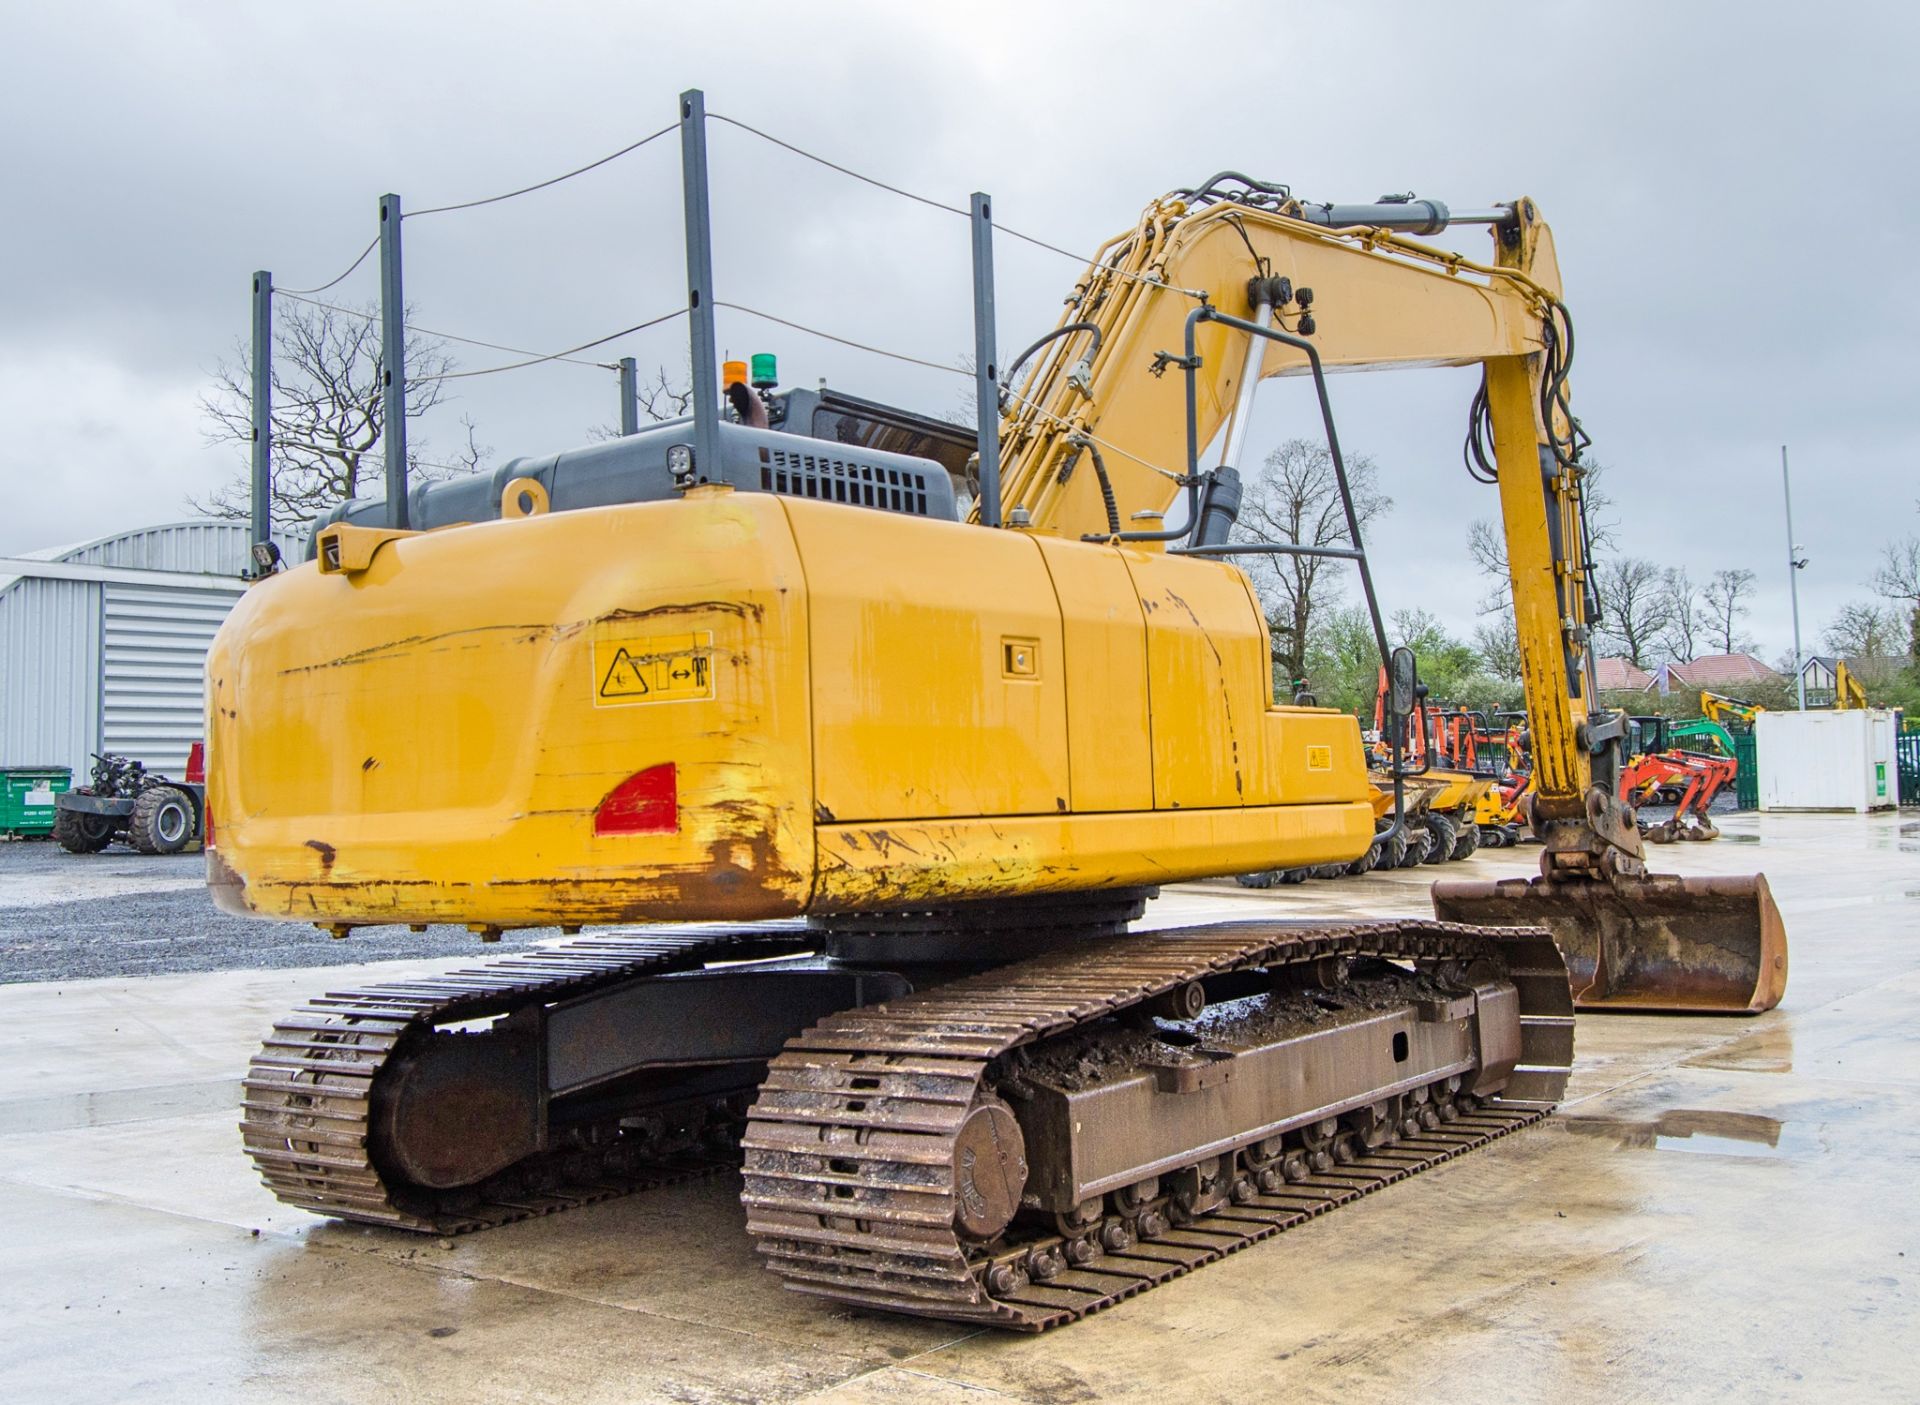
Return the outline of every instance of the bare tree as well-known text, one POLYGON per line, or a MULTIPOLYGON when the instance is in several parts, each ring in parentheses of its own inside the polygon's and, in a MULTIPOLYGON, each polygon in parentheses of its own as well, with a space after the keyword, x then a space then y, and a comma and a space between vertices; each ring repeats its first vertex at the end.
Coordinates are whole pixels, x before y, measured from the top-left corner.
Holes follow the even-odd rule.
MULTIPOLYGON (((662 367, 657 367, 652 380, 636 382, 636 401, 639 417, 658 423, 689 415, 693 396, 690 370, 684 379, 675 379, 662 367)), ((596 442, 610 441, 622 437, 621 426, 613 421, 591 426, 587 432, 589 440, 596 442)))
POLYGON ((1670 567, 1663 573, 1661 583, 1668 620, 1659 643, 1670 658, 1679 662, 1689 662, 1697 656, 1696 637, 1704 632, 1700 588, 1693 583, 1686 567, 1670 567))
MULTIPOLYGON (((382 470, 382 367, 379 320, 375 310, 336 309, 282 300, 276 303, 272 373, 272 521, 278 530, 302 527, 339 502, 355 497, 382 470)), ((252 445, 250 351, 242 341, 230 359, 217 364, 212 387, 200 398, 208 444, 234 445, 249 453, 252 445)), ((417 419, 442 401, 446 377, 455 364, 438 338, 410 332, 405 348, 407 418, 417 419)), ((409 476, 427 480, 478 467, 492 450, 479 445, 472 420, 462 416, 467 441, 458 464, 437 464, 418 456, 422 444, 409 443, 409 476)), ((250 476, 244 465, 231 481, 190 504, 212 518, 246 519, 249 515, 250 476)))
POLYGON ((1831 655, 1866 665, 1893 656, 1904 641, 1903 622, 1896 610, 1869 602, 1853 602, 1843 606, 1823 633, 1823 644, 1831 655))
POLYGON ((1636 667, 1646 668, 1657 640, 1670 627, 1670 601, 1660 568, 1646 558, 1628 557, 1605 560, 1592 573, 1602 613, 1594 628, 1601 645, 1628 658, 1636 667))
POLYGON ((1493 519, 1476 519, 1470 524, 1468 542, 1469 555, 1479 572, 1487 579, 1488 587, 1479 607, 1480 613, 1489 614, 1512 611, 1512 591, 1505 539, 1501 529, 1493 519))
POLYGON ((1715 572, 1701 590, 1701 624, 1708 642, 1718 646, 1718 652, 1729 654, 1740 651, 1746 642, 1738 633, 1738 622, 1750 612, 1746 601, 1752 595, 1756 577, 1753 571, 1745 569, 1723 569, 1715 572))
MULTIPOLYGON (((1234 536, 1238 541, 1327 547, 1352 544, 1330 454, 1325 446, 1305 439, 1291 439, 1271 452, 1249 486, 1234 536)), ((1274 661, 1290 679, 1304 676, 1318 614, 1341 594, 1339 575, 1345 563, 1323 557, 1269 556, 1255 558, 1250 571, 1268 615, 1274 661)), ((1348 454, 1345 461, 1356 516, 1362 529, 1391 507, 1391 499, 1378 488, 1378 468, 1367 454, 1348 454)))
POLYGON ((1486 617, 1474 628, 1473 645, 1485 670, 1494 677, 1509 682, 1521 680, 1522 674, 1515 615, 1510 605, 1486 617))
MULTIPOLYGON (((1488 579, 1488 590, 1480 605, 1480 613, 1491 614, 1512 610, 1512 592, 1509 564, 1503 527, 1497 519, 1481 518, 1470 523, 1468 543, 1469 555, 1479 572, 1488 579)), ((1606 469, 1596 459, 1584 463, 1585 473, 1582 488, 1591 548, 1596 555, 1617 545, 1617 523, 1611 514, 1613 501, 1600 484, 1606 469)))
POLYGON ((689 413, 693 397, 691 378, 677 380, 670 378, 666 368, 657 366, 653 379, 637 383, 636 396, 640 414, 649 421, 660 422, 682 417, 689 413))
POLYGON ((1907 651, 1916 669, 1920 669, 1920 538, 1911 536, 1883 547, 1881 562, 1870 581, 1872 588, 1888 599, 1900 602, 1906 607, 1908 628, 1907 651))

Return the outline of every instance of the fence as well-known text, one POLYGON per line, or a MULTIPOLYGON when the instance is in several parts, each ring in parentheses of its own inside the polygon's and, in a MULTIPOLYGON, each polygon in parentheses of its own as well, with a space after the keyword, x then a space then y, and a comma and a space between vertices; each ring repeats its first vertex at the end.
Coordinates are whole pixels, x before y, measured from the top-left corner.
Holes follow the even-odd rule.
POLYGON ((1745 811, 1758 810, 1759 794, 1757 763, 1757 749, 1753 731, 1746 729, 1733 730, 1737 768, 1735 783, 1737 809, 1745 811))
POLYGON ((1896 740, 1899 803, 1904 806, 1920 806, 1920 728, 1901 731, 1896 740))

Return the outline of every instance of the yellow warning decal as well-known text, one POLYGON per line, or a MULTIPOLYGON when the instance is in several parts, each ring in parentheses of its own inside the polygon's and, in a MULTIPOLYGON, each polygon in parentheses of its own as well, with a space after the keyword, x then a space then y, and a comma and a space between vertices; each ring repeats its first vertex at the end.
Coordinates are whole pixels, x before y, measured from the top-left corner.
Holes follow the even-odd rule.
POLYGON ((644 703, 690 701, 713 697, 711 631, 628 638, 595 639, 593 646, 594 701, 596 706, 622 706, 644 703))
POLYGON ((1333 770, 1332 748, 1327 745, 1313 745, 1306 748, 1306 763, 1308 771, 1329 771, 1333 770))

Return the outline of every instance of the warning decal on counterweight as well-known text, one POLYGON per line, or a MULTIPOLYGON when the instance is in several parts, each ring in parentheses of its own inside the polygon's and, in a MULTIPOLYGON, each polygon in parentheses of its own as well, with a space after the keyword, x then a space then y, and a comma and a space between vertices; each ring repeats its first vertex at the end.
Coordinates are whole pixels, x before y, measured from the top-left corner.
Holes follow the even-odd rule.
POLYGON ((711 632, 699 632, 636 638, 595 640, 593 647, 595 706, 622 706, 642 703, 698 700, 713 697, 711 632))

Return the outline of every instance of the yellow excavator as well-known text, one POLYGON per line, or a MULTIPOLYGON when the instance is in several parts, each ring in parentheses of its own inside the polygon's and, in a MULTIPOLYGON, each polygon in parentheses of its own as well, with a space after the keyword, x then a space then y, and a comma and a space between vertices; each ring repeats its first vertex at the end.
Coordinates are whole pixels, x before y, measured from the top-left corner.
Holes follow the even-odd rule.
MULTIPOLYGON (((367 923, 559 929, 555 938, 466 971, 327 993, 277 1023, 245 1079, 244 1144, 277 1196, 318 1213, 440 1235, 482 1228, 707 1171, 740 1148, 748 1233, 790 1287, 847 1303, 1033 1331, 1075 1319, 1532 1122, 1561 1096, 1572 1057, 1573 1006, 1746 1011, 1771 1007, 1785 982, 1784 934, 1763 881, 1645 877, 1637 827, 1610 784, 1625 720, 1594 706, 1577 426, 1566 409, 1572 334, 1548 228, 1530 198, 1453 216, 1436 200, 1317 206, 1274 184, 1227 173, 1157 200, 1086 267, 1059 325, 1004 374, 1004 481, 962 512, 972 435, 849 395, 732 384, 732 412, 414 490, 411 531, 382 528, 380 504, 350 504, 316 533, 313 559, 256 584, 209 653, 209 884, 225 909, 349 932, 367 923), (1267 625, 1229 535, 1257 384, 1272 375, 1309 378, 1336 466, 1341 463, 1326 374, 1346 368, 1479 364, 1470 443, 1501 498, 1532 731, 1540 880, 1436 886, 1437 921, 1251 921, 1170 931, 1128 930, 1158 884, 1258 869, 1353 861, 1375 840, 1374 795, 1355 719, 1274 699, 1267 625), (1486 261, 1420 241, 1468 221, 1492 232, 1486 261)), ((1367 583, 1397 737, 1416 708, 1416 660, 1386 647, 1367 583)), ((1349 508, 1349 546, 1316 549, 1367 566, 1349 508)))
POLYGON ((1837 710, 1862 710, 1870 706, 1863 684, 1843 660, 1836 660, 1834 669, 1835 681, 1833 708, 1837 710))
POLYGON ((1700 696, 1700 712, 1705 719, 1724 725, 1731 723, 1751 728, 1760 714, 1767 710, 1762 706, 1749 703, 1710 691, 1701 691, 1700 696))

